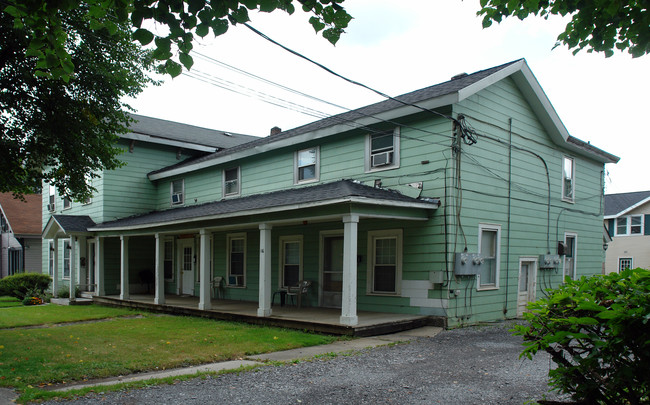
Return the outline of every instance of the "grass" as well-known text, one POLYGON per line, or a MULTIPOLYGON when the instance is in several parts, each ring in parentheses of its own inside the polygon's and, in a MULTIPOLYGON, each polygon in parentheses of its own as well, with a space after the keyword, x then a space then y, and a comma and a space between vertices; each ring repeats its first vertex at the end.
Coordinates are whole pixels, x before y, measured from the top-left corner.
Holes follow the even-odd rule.
POLYGON ((0 308, 4 308, 21 306, 22 302, 16 298, 7 296, 4 296, 0 297, 0 308))
POLYGON ((94 306, 65 307, 50 305, 2 309, 0 324, 6 329, 0 329, 0 386, 16 388, 21 394, 21 400, 38 398, 41 389, 53 384, 122 375, 138 372, 165 369, 242 358, 249 355, 328 343, 334 341, 335 337, 314 334, 297 331, 188 317, 164 316, 113 308, 94 306), (88 320, 110 318, 100 322, 67 324, 54 327, 24 328, 8 328, 8 324, 24 326, 88 320), (122 317, 141 313, 140 317, 122 317))

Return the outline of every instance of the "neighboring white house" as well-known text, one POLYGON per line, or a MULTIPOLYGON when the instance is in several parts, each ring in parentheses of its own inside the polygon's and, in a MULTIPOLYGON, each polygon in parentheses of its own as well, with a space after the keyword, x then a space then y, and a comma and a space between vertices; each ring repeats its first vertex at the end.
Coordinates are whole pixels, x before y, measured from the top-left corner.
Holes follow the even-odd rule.
POLYGON ((643 268, 650 269, 650 191, 635 192, 605 195, 605 212, 604 216, 605 226, 612 240, 608 244, 606 254, 605 273, 619 272, 627 268, 643 268))

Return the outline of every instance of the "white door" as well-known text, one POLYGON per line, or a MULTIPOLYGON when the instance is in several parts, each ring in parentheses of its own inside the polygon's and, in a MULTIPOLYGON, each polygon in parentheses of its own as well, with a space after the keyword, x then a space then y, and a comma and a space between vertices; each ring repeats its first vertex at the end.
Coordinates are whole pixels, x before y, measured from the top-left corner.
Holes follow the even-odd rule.
POLYGON ((342 298, 343 262, 343 235, 327 236, 323 237, 322 274, 322 307, 341 308, 342 298))
POLYGON ((194 240, 192 239, 180 239, 178 245, 178 250, 179 266, 181 273, 181 293, 183 294, 194 295, 195 269, 194 240))
POLYGON ((530 302, 535 301, 536 283, 536 262, 532 260, 520 260, 518 293, 517 312, 517 316, 521 317, 526 309, 526 305, 530 302))

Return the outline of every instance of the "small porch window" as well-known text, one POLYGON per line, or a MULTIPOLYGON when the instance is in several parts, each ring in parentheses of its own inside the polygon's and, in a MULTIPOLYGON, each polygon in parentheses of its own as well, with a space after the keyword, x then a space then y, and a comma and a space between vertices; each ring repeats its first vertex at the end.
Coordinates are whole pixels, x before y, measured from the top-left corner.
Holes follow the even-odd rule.
POLYGON ((173 240, 166 240, 164 243, 164 259, 163 263, 164 277, 165 281, 172 282, 174 281, 173 257, 174 245, 173 240))
POLYGON ((280 239, 281 255, 281 262, 280 287, 285 288, 298 285, 302 277, 302 237, 286 237, 280 239))

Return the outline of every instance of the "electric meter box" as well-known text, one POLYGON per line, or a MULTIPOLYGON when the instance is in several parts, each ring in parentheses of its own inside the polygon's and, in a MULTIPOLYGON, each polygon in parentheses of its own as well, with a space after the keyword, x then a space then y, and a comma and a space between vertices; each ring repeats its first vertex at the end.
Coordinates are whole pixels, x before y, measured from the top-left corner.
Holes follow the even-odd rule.
POLYGON ((454 274, 457 276, 468 276, 480 274, 480 270, 484 264, 484 258, 481 254, 473 253, 462 252, 455 254, 454 269, 454 274))
POLYGON ((561 260, 559 255, 551 254, 548 254, 544 255, 540 255, 539 262, 539 268, 542 269, 556 269, 560 266, 561 260))

